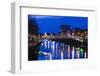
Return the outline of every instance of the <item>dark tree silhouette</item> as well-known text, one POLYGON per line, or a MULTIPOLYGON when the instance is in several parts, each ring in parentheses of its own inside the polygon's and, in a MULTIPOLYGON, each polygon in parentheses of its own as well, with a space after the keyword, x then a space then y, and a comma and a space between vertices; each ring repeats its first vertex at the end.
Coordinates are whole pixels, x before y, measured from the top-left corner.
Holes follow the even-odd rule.
POLYGON ((38 35, 39 29, 38 25, 35 20, 36 19, 28 19, 28 33, 31 34, 38 35))
MULTIPOLYGON (((30 40, 29 39, 28 44, 37 43, 37 45, 28 46, 28 59, 29 61, 33 60, 37 60, 38 59, 39 45, 36 41, 35 42, 33 38, 32 40, 30 40)), ((28 33, 29 35, 33 35, 38 36, 39 30, 38 24, 36 22, 34 18, 30 19, 28 19, 28 33)))

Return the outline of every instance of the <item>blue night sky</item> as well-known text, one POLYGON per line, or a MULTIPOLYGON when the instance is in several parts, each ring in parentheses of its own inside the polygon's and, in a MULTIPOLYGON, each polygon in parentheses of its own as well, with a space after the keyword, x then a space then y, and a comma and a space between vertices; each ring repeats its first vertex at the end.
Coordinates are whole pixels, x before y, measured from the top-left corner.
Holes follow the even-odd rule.
POLYGON ((60 32, 60 26, 63 24, 69 25, 71 28, 71 29, 76 28, 84 29, 88 29, 88 17, 84 17, 72 16, 52 16, 46 15, 48 16, 44 15, 28 15, 28 20, 35 20, 35 21, 38 25, 40 34, 41 33, 45 33, 43 32, 52 33, 56 33, 60 32))

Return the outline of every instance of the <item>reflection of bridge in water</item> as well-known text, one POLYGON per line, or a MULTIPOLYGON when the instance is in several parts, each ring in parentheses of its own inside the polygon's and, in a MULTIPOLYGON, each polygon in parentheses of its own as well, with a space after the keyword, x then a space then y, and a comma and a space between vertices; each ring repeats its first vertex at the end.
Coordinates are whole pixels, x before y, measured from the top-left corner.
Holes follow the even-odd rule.
POLYGON ((39 56, 39 60, 44 60, 53 59, 51 60, 58 59, 72 59, 72 58, 76 59, 79 58, 77 59, 82 58, 87 58, 87 51, 88 53, 87 48, 87 41, 85 40, 82 41, 78 39, 66 38, 59 38, 55 37, 57 38, 48 38, 44 39, 46 38, 41 39, 42 43, 41 42, 39 53, 43 55, 41 55, 39 56))

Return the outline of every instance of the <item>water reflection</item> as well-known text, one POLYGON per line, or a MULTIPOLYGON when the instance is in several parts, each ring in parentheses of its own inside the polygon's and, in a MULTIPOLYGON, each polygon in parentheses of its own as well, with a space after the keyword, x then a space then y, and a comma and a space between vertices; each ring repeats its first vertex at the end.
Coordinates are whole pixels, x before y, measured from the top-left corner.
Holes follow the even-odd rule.
POLYGON ((71 46, 71 45, 58 42, 49 40, 47 39, 43 39, 41 45, 40 43, 39 52, 38 60, 50 60, 65 59, 74 59, 87 58, 87 52, 81 48, 79 47, 71 46))

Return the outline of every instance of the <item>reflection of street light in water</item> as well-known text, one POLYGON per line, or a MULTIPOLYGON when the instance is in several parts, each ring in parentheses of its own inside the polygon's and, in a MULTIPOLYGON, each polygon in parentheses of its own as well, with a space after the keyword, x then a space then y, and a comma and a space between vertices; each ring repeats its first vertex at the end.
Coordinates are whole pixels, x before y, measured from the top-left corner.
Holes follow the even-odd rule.
POLYGON ((63 59, 63 50, 61 50, 61 59, 63 59))
POLYGON ((70 58, 70 45, 68 45, 68 58, 70 58))
POLYGON ((52 55, 53 54, 49 53, 49 59, 52 60, 52 55))
POLYGON ((88 57, 86 55, 88 54, 85 52, 84 51, 85 56, 84 54, 84 58, 88 57))
POLYGON ((47 45, 49 49, 50 47, 50 40, 48 40, 47 45))
POLYGON ((52 47, 54 50, 55 46, 55 41, 52 41, 52 47))
POLYGON ((51 48, 52 56, 55 56, 55 41, 51 41, 51 48))
POLYGON ((77 59, 78 58, 80 57, 79 53, 80 53, 79 49, 81 49, 79 48, 80 47, 76 48, 77 59))
POLYGON ((49 48, 49 43, 51 42, 47 39, 45 39, 43 40, 44 46, 45 48, 49 48))
POLYGON ((55 45, 55 56, 59 53, 58 44, 58 42, 56 42, 55 45))
POLYGON ((80 48, 80 53, 83 58, 83 48, 80 48))
POLYGON ((44 43, 45 48, 47 48, 47 40, 45 38, 44 43))
POLYGON ((72 50, 72 59, 74 59, 74 53, 75 47, 73 45, 72 50))
POLYGON ((61 55, 61 59, 63 59, 64 52, 65 48, 65 44, 62 44, 61 55))

